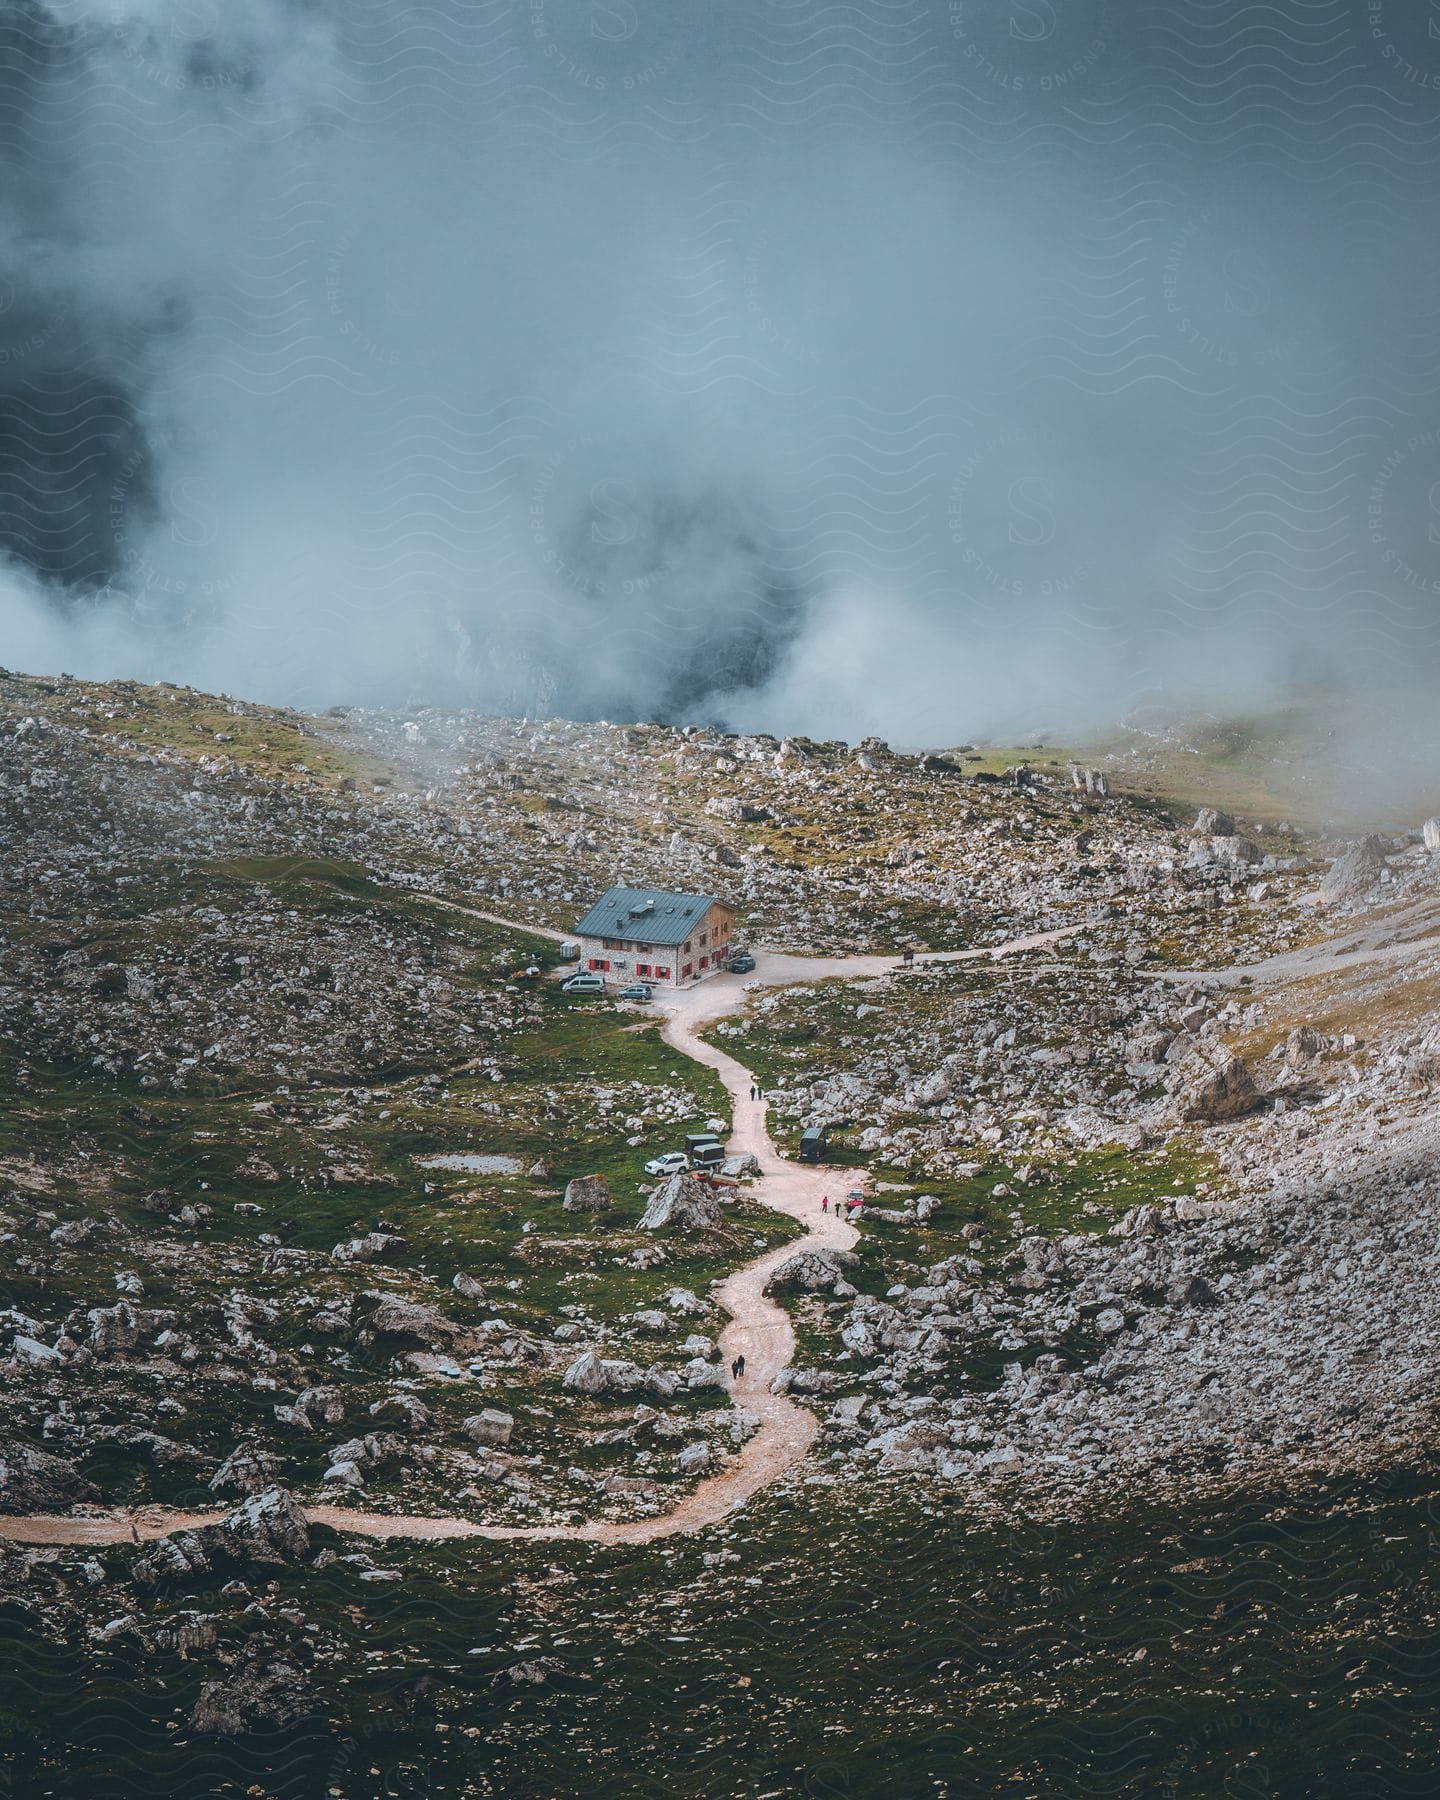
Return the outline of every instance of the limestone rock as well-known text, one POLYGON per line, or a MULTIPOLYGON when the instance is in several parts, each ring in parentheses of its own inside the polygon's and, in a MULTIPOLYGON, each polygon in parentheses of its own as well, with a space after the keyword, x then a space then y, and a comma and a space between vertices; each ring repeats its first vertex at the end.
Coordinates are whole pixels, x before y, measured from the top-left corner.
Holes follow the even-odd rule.
POLYGON ((402 1235, 375 1231, 362 1237, 338 1243, 331 1252, 332 1260, 345 1263, 380 1261, 388 1251, 404 1248, 406 1241, 402 1235))
POLYGON ((435 1307, 407 1301, 388 1295, 380 1295, 376 1306, 366 1321, 362 1336, 368 1342, 382 1336, 406 1338, 430 1348, 437 1348, 448 1344, 456 1336, 457 1326, 435 1307))
POLYGON ((341 1423, 344 1418, 344 1405, 339 1389, 326 1385, 306 1388, 298 1394, 293 1410, 312 1428, 322 1424, 328 1425, 341 1423))
POLYGON ((1321 882, 1320 891, 1322 900, 1329 904, 1338 904, 1363 898, 1378 880, 1385 867, 1385 849, 1379 837, 1370 835, 1351 845, 1332 865, 1321 882))
POLYGON ((464 1419, 462 1428, 468 1437, 478 1444, 494 1447, 502 1447, 510 1443, 514 1422, 513 1416, 500 1410, 487 1408, 464 1419))
POLYGON ((653 1231, 669 1230, 692 1231, 714 1225, 719 1219, 719 1201, 714 1188, 682 1171, 669 1178, 651 1197, 639 1224, 642 1229, 653 1231))
POLYGON ((833 1290, 843 1279, 844 1270, 857 1264, 859 1259, 853 1252, 826 1248, 800 1250, 784 1260, 773 1270, 768 1286, 816 1292, 833 1290))
POLYGON ((135 1310, 128 1300, 122 1299, 113 1307, 90 1309, 87 1316, 90 1324, 89 1346, 96 1357, 134 1349, 139 1339, 139 1323, 135 1310))
POLYGON ((0 1513, 48 1512, 98 1498, 96 1489, 62 1458, 22 1443, 0 1446, 0 1513))
POLYGON ((309 1548, 308 1531, 300 1509, 287 1489, 275 1485, 249 1498, 217 1525, 205 1528, 199 1535, 207 1550, 217 1551, 229 1561, 244 1567, 280 1567, 303 1556, 309 1548))
POLYGON ((567 1183, 563 1203, 564 1210, 572 1212, 587 1212, 596 1213, 608 1210, 611 1205, 611 1198, 605 1177, 598 1173, 574 1178, 567 1183))
POLYGON ((433 1418, 432 1409, 415 1395, 402 1391, 384 1396, 370 1405, 368 1414, 379 1423, 410 1431, 423 1431, 431 1425, 433 1418))
POLYGON ((343 1443, 331 1451, 332 1463, 352 1463, 365 1475, 380 1472, 397 1466, 407 1460, 411 1454, 410 1447, 396 1432, 367 1432, 343 1443))
POLYGON ((203 1734, 241 1737, 258 1730, 272 1730, 293 1724, 314 1711, 309 1681, 298 1665, 284 1655, 276 1656, 261 1648, 222 1680, 205 1683, 190 1714, 190 1729, 203 1734))
POLYGON ((1250 1069, 1242 1058, 1221 1044, 1197 1046, 1180 1064, 1175 1073, 1175 1084, 1172 1092, 1174 1115, 1181 1122, 1217 1122, 1242 1116, 1256 1109, 1263 1099, 1250 1069))
POLYGON ((645 1373, 633 1362, 618 1359, 602 1360, 592 1351, 587 1351, 567 1368, 562 1378, 562 1386, 571 1391, 591 1395, 609 1392, 630 1392, 647 1385, 645 1373))
POLYGON ((239 1445, 226 1457, 209 1481, 210 1490, 215 1493, 234 1492, 245 1494, 257 1493, 274 1485, 285 1464, 284 1458, 259 1446, 247 1443, 239 1445))
POLYGON ((711 1462, 711 1452, 708 1443, 698 1442, 688 1446, 677 1456, 677 1469, 683 1475, 703 1474, 709 1467, 711 1462))

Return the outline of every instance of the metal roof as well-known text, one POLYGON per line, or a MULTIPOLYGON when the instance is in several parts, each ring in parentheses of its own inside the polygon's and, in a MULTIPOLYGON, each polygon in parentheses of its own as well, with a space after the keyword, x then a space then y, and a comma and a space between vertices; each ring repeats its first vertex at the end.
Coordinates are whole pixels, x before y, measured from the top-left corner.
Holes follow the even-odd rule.
POLYGON ((716 903, 714 896, 672 893, 626 887, 609 888, 574 929, 576 935, 671 946, 682 944, 716 903))

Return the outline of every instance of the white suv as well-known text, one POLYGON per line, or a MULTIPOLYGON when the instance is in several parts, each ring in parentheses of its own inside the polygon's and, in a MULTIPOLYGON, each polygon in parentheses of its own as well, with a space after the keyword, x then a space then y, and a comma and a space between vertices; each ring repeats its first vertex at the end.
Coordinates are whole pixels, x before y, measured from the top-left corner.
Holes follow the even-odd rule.
POLYGON ((656 1176, 668 1176, 690 1169, 690 1159, 685 1152, 670 1152, 654 1158, 644 1165, 645 1174, 656 1176))

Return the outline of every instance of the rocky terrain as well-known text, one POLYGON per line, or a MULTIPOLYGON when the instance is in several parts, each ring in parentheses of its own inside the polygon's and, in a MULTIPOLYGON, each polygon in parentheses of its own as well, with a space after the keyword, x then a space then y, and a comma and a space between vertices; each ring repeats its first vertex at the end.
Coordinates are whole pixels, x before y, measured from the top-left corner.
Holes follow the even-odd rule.
POLYGON ((1420 831, 1405 839, 1362 840, 1306 874, 1307 890, 1292 896, 1306 935, 1334 934, 1335 952, 1234 968, 1176 974, 1106 947, 1103 925, 1086 932, 1090 959, 1017 984, 995 976, 957 1001, 941 972, 903 974, 874 985, 858 1006, 812 989, 758 997, 745 1024, 718 1027, 770 1061, 773 1103, 800 1128, 822 1124, 892 1175, 867 1211, 881 1268, 896 1272, 884 1249, 909 1241, 908 1266, 888 1287, 848 1270, 840 1295, 817 1277, 809 1319, 830 1367, 800 1374, 837 1399, 830 1426, 845 1462, 985 1487, 1016 1478, 1058 1496, 1116 1476, 1168 1486, 1428 1462, 1434 1441, 1435 1247, 1440 1205, 1433 1169, 1437 1033, 1432 1010, 1440 968, 1440 874, 1420 831), (864 1015, 865 1033, 842 1031, 838 1010, 864 1015))
MULTIPOLYGON (((672 728, 344 711, 316 718, 178 688, 0 675, 0 1510, 13 1517, 166 1506, 182 1521, 142 1547, 10 1547, 0 1561, 7 1653, 46 1694, 113 1679, 164 1740, 189 1746, 185 1792, 400 1792, 413 1753, 457 1792, 524 1792, 531 1696, 570 1721, 548 1782, 578 1778, 593 1738, 585 1686, 612 1658, 698 1642, 685 1617, 708 1613, 712 1648, 764 1588, 777 1620, 870 1606, 812 1558, 788 1513, 823 1519, 861 1568, 874 1532, 944 1541, 956 1509, 998 1546, 964 1591, 981 1611, 1022 1566, 1040 1619, 1075 1588, 1052 1558, 1080 1556, 1117 1508, 1152 1509, 1137 1545, 1197 1504, 1311 1514, 1338 1482, 1390 1509, 1431 1479, 1439 1209, 1432 1110, 1440 1063, 1440 827, 1331 838, 1258 803, 1246 817, 1126 788, 1122 769, 961 750, 938 754, 672 728), (304 1514, 320 1503, 516 1526, 653 1519, 744 1451, 756 1421, 728 1395, 712 1284, 800 1229, 764 1205, 742 1160, 719 1191, 646 1178, 644 1160, 730 1118, 720 1082, 664 1044, 644 1010, 559 995, 555 934, 616 880, 706 889, 736 903, 745 940, 775 952, 895 956, 864 978, 760 984, 709 1035, 766 1087, 777 1142, 828 1126, 836 1200, 862 1196, 854 1251, 796 1249, 771 1279, 798 1332, 796 1362, 778 1380, 823 1422, 812 1454, 732 1525, 607 1566, 590 1550, 366 1548, 304 1514), (1073 934, 1021 960, 902 965, 903 951, 976 949, 1063 927, 1073 934), (471 1594, 474 1629, 446 1617, 447 1590, 471 1594), (381 1708, 395 1742, 376 1740, 356 1695, 381 1708), (242 1769, 235 1744, 289 1745, 242 1769)), ((1004 1746, 1015 1706, 1041 1705, 1035 1669, 1012 1665, 985 1741, 1004 1746)), ((14 1718, 15 1768, 47 1792, 60 1742, 26 1736, 14 1718)), ((1207 1792, 1204 1754, 1176 1746, 1174 1792, 1207 1792)), ((1133 1553, 1137 1582, 1187 1559, 1175 1543, 1133 1553)), ((1424 1605, 1393 1571, 1382 1582, 1391 1623, 1424 1605)), ((1093 1648, 1071 1683, 1131 1681, 1093 1648)), ((926 1558, 913 1592, 950 1593, 926 1558)), ((1352 1548, 1372 1589, 1378 1538, 1352 1548)), ((878 1670, 894 1649, 854 1624, 878 1670)), ((972 1686, 999 1656, 966 1651, 972 1686)), ((719 1700, 707 1744, 736 1731, 719 1700)))

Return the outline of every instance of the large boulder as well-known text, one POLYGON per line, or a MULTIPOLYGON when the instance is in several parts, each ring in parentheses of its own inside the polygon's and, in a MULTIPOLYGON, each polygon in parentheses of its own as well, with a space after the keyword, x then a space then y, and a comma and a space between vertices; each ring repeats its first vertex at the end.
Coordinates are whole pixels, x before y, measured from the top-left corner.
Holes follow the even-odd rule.
POLYGON ((1384 846, 1378 837, 1371 835, 1355 842, 1333 863, 1321 882, 1320 893, 1322 900, 1329 904, 1338 904, 1363 898, 1379 879, 1386 865, 1384 846))
POLYGON ((388 1425, 407 1431, 420 1431, 429 1427, 433 1419, 432 1411, 423 1401, 411 1393, 401 1391, 386 1395, 372 1403, 368 1409, 370 1416, 383 1426, 388 1425))
POLYGON ((21 1442, 0 1446, 0 1513, 44 1512, 98 1498, 97 1490, 64 1459, 21 1442))
POLYGON ((587 1351, 567 1368, 562 1378, 562 1386, 571 1391, 591 1395, 609 1392, 631 1392, 646 1385, 646 1374, 633 1362, 622 1360, 602 1360, 592 1351, 587 1351))
POLYGON ((1224 864, 1250 866, 1263 862, 1263 852, 1257 843, 1249 838, 1231 835, 1218 835, 1210 837, 1194 837, 1185 866, 1193 868, 1224 864))
POLYGON ((922 1109, 937 1106, 949 1099, 953 1091, 953 1079, 950 1069, 940 1068, 917 1084, 913 1095, 914 1105, 922 1109))
POLYGON ((1440 817, 1431 817, 1425 821, 1422 827, 1422 837, 1425 849, 1433 854, 1440 850, 1440 817))
POLYGON ((487 1408, 464 1419, 462 1428, 467 1436, 476 1443, 488 1447, 502 1447, 510 1443, 514 1422, 513 1415, 496 1409, 487 1408))
POLYGON ((139 1321, 135 1310, 128 1300, 121 1299, 113 1308, 90 1309, 87 1316, 90 1324, 89 1347, 97 1357, 133 1349, 137 1345, 140 1333, 139 1321))
POLYGON ((1235 823, 1232 816, 1213 807, 1206 806, 1200 808, 1192 828, 1192 835, 1199 837, 1211 837, 1232 836, 1235 831, 1235 823))
POLYGON ((686 1387, 691 1391, 710 1390, 724 1390, 727 1385, 727 1375, 723 1363, 712 1363, 701 1357, 694 1357, 685 1365, 684 1376, 686 1387))
POLYGON ((346 1441, 330 1452, 332 1466, 348 1462, 365 1475, 396 1467, 408 1459, 411 1449, 404 1438, 393 1432, 368 1432, 346 1441))
POLYGON ((1193 1049, 1175 1070, 1172 1101, 1175 1116, 1179 1122, 1212 1123, 1243 1116, 1259 1106, 1263 1099, 1250 1068, 1239 1055, 1219 1044, 1206 1044, 1193 1049))
POLYGON ((308 1387, 301 1390, 294 1404, 293 1410, 311 1429, 321 1424, 329 1425, 341 1423, 344 1418, 344 1404, 339 1389, 328 1385, 308 1387))
POLYGON ((344 1263, 380 1261, 389 1251, 404 1248, 406 1241, 402 1235, 373 1231, 364 1236, 339 1243, 333 1248, 331 1254, 332 1260, 344 1263))
POLYGON ((714 1188, 682 1171, 671 1177, 654 1192, 640 1221, 640 1228, 651 1231, 672 1230, 691 1231, 713 1226, 720 1217, 719 1199, 714 1188))
POLYGON ((282 1567, 303 1557, 309 1548, 308 1532, 302 1512, 287 1490, 273 1485, 247 1499, 223 1520, 195 1531, 179 1531, 158 1539, 133 1567, 135 1580, 143 1589, 194 1581, 216 1571, 249 1571, 282 1567))
POLYGON ((209 1552, 246 1569, 279 1567, 303 1557, 309 1548, 308 1532, 303 1514, 291 1494, 283 1487, 273 1486, 245 1500, 219 1524, 205 1527, 197 1535, 209 1552))
POLYGON ((797 1251, 776 1266, 768 1283, 770 1287, 814 1292, 833 1291, 837 1283, 843 1282, 845 1269, 855 1266, 859 1259, 854 1253, 843 1250, 816 1248, 797 1251))
POLYGON ((308 1679, 297 1664, 283 1654, 277 1655, 256 1644, 242 1663, 222 1679, 204 1684, 190 1715, 190 1727, 198 1733, 238 1737, 260 1730, 272 1730, 296 1723, 314 1711, 308 1679))
POLYGON ((567 1211, 596 1213, 608 1210, 611 1205, 611 1198, 604 1175, 592 1174, 574 1178, 567 1183, 562 1207, 567 1211))
POLYGON ((1288 1069, 1297 1070, 1307 1069, 1326 1048, 1326 1040, 1314 1027, 1307 1025, 1293 1028, 1286 1039, 1283 1055, 1284 1064, 1288 1069))
POLYGON ((372 1341, 382 1337, 407 1339, 433 1349, 447 1346, 457 1334, 458 1327, 436 1307, 404 1300, 392 1295, 366 1295, 379 1301, 367 1319, 361 1333, 363 1341, 372 1341))
POLYGON ((252 1443, 242 1443, 229 1453, 209 1482, 210 1490, 215 1493, 236 1492, 244 1494, 258 1493, 274 1485, 285 1465, 284 1457, 252 1443))

